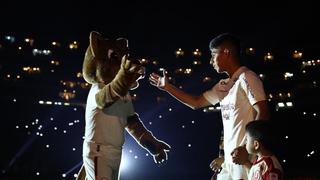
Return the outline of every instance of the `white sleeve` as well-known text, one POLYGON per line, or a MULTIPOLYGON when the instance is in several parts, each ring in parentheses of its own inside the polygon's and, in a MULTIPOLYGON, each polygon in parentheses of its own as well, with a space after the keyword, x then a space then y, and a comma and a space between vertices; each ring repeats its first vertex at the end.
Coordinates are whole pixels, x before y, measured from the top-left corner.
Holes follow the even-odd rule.
POLYGON ((258 102, 261 101, 266 100, 266 97, 262 81, 261 82, 260 78, 253 72, 248 71, 250 72, 245 72, 244 76, 242 76, 241 83, 241 85, 248 98, 251 105, 253 105, 258 102))
POLYGON ((204 98, 213 105, 214 105, 220 102, 220 101, 223 97, 223 89, 225 89, 221 86, 225 86, 225 81, 221 80, 216 84, 209 90, 203 93, 204 98))

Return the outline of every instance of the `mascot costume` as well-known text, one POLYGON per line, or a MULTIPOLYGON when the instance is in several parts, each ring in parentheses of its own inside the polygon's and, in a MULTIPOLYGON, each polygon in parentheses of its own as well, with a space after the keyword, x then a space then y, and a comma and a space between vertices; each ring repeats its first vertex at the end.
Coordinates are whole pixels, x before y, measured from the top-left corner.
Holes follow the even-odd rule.
POLYGON ((83 164, 77 178, 79 180, 118 180, 119 176, 119 171, 122 153, 122 147, 124 143, 124 129, 144 148, 153 156, 155 163, 160 164, 167 160, 167 154, 170 149, 168 144, 155 138, 151 132, 147 130, 140 119, 138 114, 134 110, 130 95, 128 91, 138 86, 138 80, 144 77, 144 69, 139 62, 135 62, 129 58, 128 47, 128 39, 120 38, 115 40, 105 39, 97 32, 92 31, 89 38, 90 44, 86 51, 83 64, 83 76, 86 82, 91 83, 91 88, 88 95, 87 100, 85 116, 85 136, 83 146, 83 164))

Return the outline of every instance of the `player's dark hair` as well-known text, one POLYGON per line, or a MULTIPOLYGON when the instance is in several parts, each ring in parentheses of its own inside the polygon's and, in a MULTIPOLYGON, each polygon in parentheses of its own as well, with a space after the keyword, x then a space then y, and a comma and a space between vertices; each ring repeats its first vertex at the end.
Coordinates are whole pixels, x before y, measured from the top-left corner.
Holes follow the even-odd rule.
POLYGON ((232 46, 237 54, 239 55, 241 52, 241 43, 239 38, 232 34, 228 33, 224 33, 217 36, 210 41, 209 46, 210 50, 219 46, 223 44, 227 44, 232 46))

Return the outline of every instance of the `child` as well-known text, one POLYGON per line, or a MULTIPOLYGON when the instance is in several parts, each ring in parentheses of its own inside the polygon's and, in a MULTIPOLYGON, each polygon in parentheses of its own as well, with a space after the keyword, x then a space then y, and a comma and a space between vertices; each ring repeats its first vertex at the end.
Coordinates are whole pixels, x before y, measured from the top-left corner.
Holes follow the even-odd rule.
POLYGON ((279 162, 273 153, 273 145, 275 141, 274 136, 274 131, 270 125, 270 121, 262 120, 253 121, 249 122, 246 126, 246 146, 241 148, 241 147, 236 150, 232 152, 233 160, 234 163, 243 165, 249 170, 248 177, 249 180, 283 180, 283 171, 281 166, 279 162), (249 159, 249 154, 256 155, 257 159, 252 163, 249 159))

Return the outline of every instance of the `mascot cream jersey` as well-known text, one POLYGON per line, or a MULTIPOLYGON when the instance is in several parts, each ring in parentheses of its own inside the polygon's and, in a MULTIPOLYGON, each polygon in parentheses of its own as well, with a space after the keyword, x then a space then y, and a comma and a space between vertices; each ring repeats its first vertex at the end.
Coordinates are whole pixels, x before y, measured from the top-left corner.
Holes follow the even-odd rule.
POLYGON ((129 59, 128 54, 128 41, 122 38, 114 40, 104 39, 98 32, 90 32, 90 43, 84 58, 83 69, 83 76, 86 81, 92 85, 88 95, 85 116, 85 139, 83 145, 83 161, 84 165, 81 169, 77 178, 79 180, 97 180, 95 179, 116 180, 119 178, 119 169, 121 161, 122 147, 124 143, 124 133, 125 129, 137 142, 151 154, 156 163, 163 163, 167 158, 167 152, 171 149, 169 145, 155 138, 149 130, 144 126, 137 113, 135 113, 129 93, 129 90, 137 87, 139 79, 144 76, 144 69, 140 64, 129 59))
POLYGON ((85 141, 87 141, 107 145, 111 145, 117 148, 121 148, 124 142, 124 131, 127 124, 127 117, 134 115, 134 111, 130 96, 128 93, 125 97, 118 100, 110 106, 103 109, 99 109, 96 102, 95 97, 99 90, 98 84, 94 84, 91 88, 88 96, 86 110, 86 118, 85 141))

